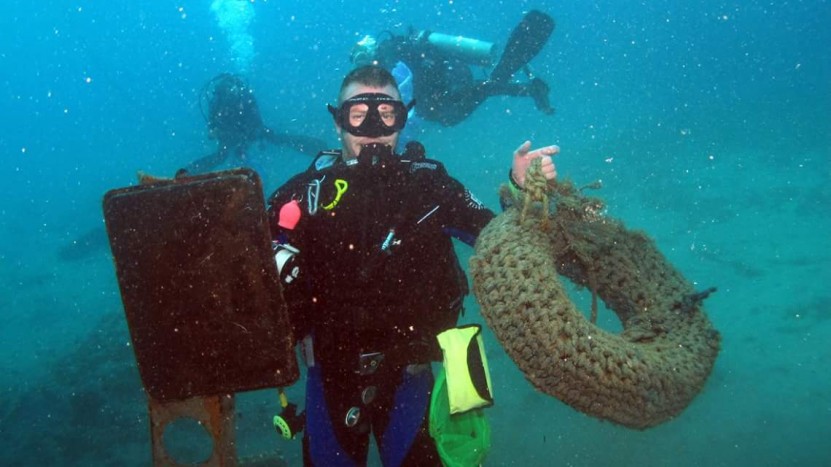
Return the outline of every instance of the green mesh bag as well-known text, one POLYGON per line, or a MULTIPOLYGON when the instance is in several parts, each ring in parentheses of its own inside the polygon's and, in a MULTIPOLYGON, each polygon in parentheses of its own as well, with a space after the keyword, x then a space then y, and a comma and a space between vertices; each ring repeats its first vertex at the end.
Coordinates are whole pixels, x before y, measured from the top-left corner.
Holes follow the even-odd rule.
POLYGON ((449 409, 449 400, 444 369, 442 368, 436 377, 431 399, 429 426, 430 433, 436 444, 437 450, 445 467, 460 467, 477 466, 482 464, 491 447, 490 427, 485 416, 484 409, 480 408, 459 414, 451 415, 449 409))

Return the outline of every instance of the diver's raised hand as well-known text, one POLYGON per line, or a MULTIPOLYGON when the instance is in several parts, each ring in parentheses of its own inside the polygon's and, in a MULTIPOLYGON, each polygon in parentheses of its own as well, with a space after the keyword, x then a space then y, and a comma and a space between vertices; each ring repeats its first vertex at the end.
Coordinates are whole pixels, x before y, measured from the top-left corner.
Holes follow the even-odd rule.
POLYGON ((541 158, 541 170, 546 179, 553 180, 557 175, 555 166, 551 157, 559 153, 560 148, 555 145, 547 146, 537 149, 531 150, 531 141, 526 141, 514 151, 511 172, 511 176, 514 182, 520 187, 524 187, 526 172, 532 161, 537 158, 541 158))

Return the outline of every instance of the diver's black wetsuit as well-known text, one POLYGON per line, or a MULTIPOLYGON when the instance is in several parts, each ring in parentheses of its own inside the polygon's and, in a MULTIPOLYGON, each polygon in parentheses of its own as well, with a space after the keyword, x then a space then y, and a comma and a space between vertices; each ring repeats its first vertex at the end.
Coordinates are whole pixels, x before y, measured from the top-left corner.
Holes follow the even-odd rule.
POLYGON ((382 157, 352 165, 344 164, 338 152, 322 153, 309 170, 294 177, 272 195, 269 208, 275 240, 298 248, 299 278, 284 288, 297 338, 313 335, 314 363, 310 365, 307 383, 307 428, 304 437, 304 459, 317 465, 338 465, 347 457, 359 465, 365 463, 369 431, 374 431, 384 465, 441 465, 427 430, 427 410, 433 379, 428 366, 407 366, 441 359, 435 337, 438 332, 455 325, 468 286, 452 246, 451 235, 471 244, 481 230, 494 217, 456 180, 450 177, 439 162, 427 159, 412 161, 396 157, 382 157), (301 200, 302 215, 294 230, 277 226, 280 208, 293 200, 301 200), (344 421, 351 407, 361 410, 355 426, 349 428, 344 421), (318 180, 317 212, 310 215, 308 202, 318 180), (361 365, 370 370, 379 353, 383 354, 376 371, 361 375, 361 365), (376 391, 371 403, 361 401, 368 387, 376 391), (337 197, 336 180, 346 181, 340 182, 342 195, 337 197))
POLYGON ((380 64, 391 71, 399 60, 409 67, 413 75, 413 96, 417 104, 417 114, 427 120, 434 121, 446 126, 452 126, 458 124, 473 112, 491 94, 481 81, 476 82, 468 65, 462 61, 450 56, 423 40, 417 40, 404 36, 394 36, 379 43, 377 55, 380 64))
POLYGON ((456 125, 466 118, 489 97, 499 95, 532 97, 537 108, 545 114, 554 113, 548 99, 549 87, 541 78, 534 78, 526 83, 511 82, 511 75, 527 64, 544 46, 554 28, 553 19, 544 13, 532 9, 514 29, 509 39, 503 56, 487 80, 475 79, 469 66, 466 62, 447 53, 429 42, 426 33, 407 36, 393 35, 379 43, 375 56, 380 65, 391 71, 399 60, 406 64, 413 74, 413 97, 417 104, 416 113, 427 120, 434 121, 446 126, 456 125))

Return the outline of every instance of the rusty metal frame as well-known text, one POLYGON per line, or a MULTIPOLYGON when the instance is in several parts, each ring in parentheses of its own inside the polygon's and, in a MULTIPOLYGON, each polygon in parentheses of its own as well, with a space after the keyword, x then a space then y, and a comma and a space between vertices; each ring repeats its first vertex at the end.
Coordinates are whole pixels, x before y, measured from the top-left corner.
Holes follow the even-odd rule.
POLYGON ((169 456, 165 447, 163 437, 165 430, 169 424, 180 418, 187 417, 194 419, 204 427, 211 437, 212 441, 212 454, 202 465, 208 467, 235 467, 237 463, 235 433, 235 398, 233 394, 224 395, 192 397, 184 400, 163 402, 148 396, 148 407, 150 418, 153 459, 153 466, 177 466, 182 465, 169 456))
POLYGON ((288 385, 299 377, 289 319, 271 249, 271 241, 260 180, 254 171, 240 169, 171 180, 145 179, 149 184, 112 190, 105 195, 103 207, 127 321, 142 382, 148 398, 154 466, 179 466, 169 454, 163 441, 166 428, 177 419, 191 418, 201 424, 212 438, 212 453, 202 466, 231 467, 238 465, 235 436, 235 392, 288 385))

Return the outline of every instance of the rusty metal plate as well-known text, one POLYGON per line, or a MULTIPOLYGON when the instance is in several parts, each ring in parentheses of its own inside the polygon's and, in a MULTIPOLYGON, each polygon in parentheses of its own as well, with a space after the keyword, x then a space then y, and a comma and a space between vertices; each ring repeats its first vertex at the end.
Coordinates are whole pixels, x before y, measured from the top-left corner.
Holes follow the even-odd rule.
POLYGON ((164 181, 109 191, 104 198, 104 213, 125 312, 142 381, 149 394, 160 401, 179 400, 192 396, 228 393, 292 384, 299 376, 292 344, 291 329, 270 245, 270 237, 260 180, 252 170, 239 169, 230 171, 164 181))

